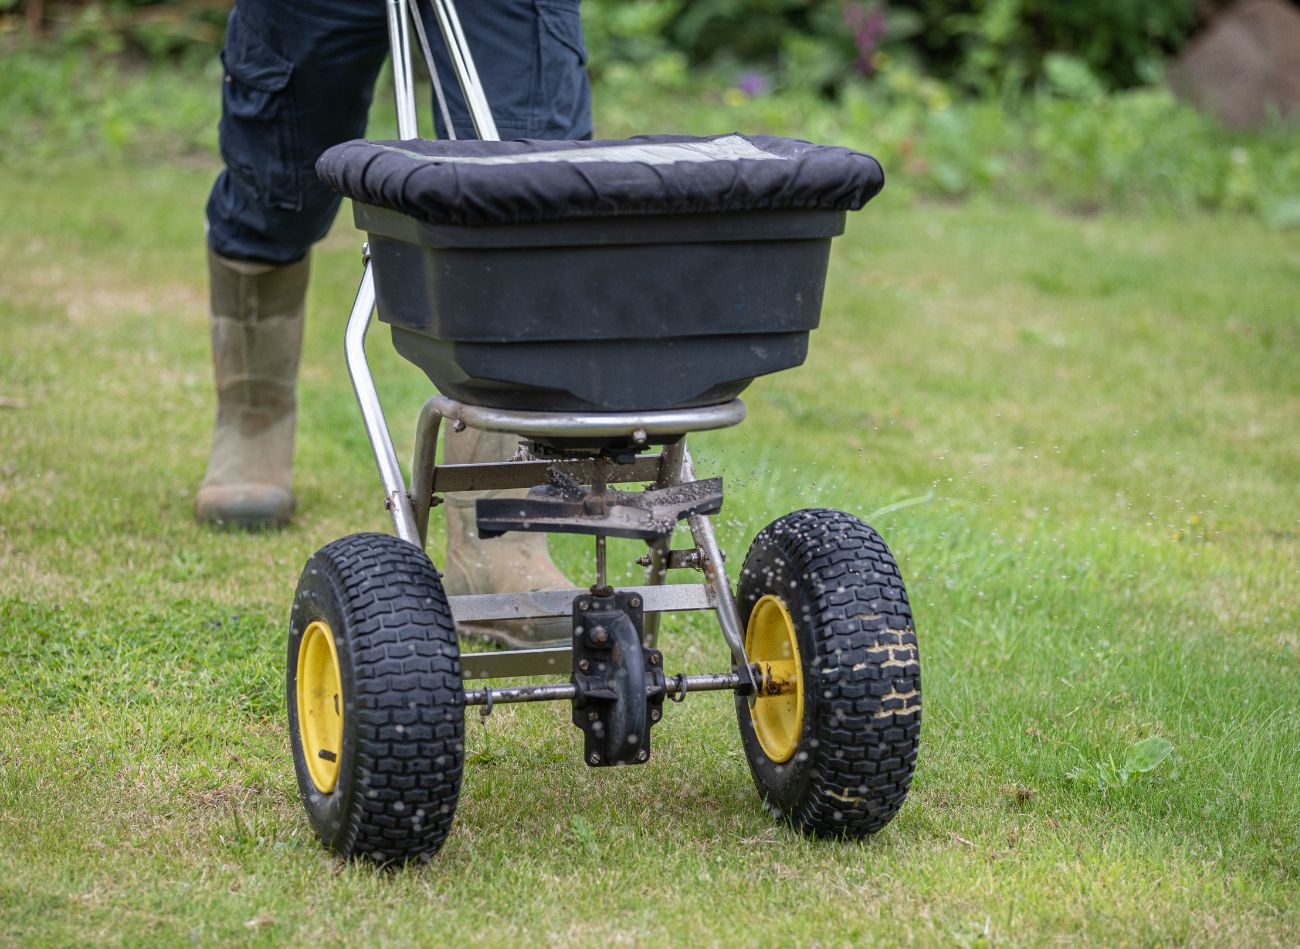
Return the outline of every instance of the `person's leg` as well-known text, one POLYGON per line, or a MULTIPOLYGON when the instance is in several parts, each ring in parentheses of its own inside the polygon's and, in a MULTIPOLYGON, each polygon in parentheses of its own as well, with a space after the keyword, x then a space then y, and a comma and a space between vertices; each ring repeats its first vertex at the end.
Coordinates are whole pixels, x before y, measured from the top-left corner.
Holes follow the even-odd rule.
MULTIPOLYGON (((218 178, 208 204, 209 244, 220 257, 280 264, 297 262, 328 229, 341 199, 315 176, 314 162, 330 145, 363 135, 375 77, 389 50, 382 0, 307 0, 289 5, 268 0, 242 0, 231 16, 223 58, 226 69, 220 139, 227 168, 218 178)), ((591 134, 591 107, 578 0, 463 0, 456 8, 503 138, 588 138, 591 134)), ((427 0, 420 4, 458 133, 472 138, 472 126, 427 0)))
POLYGON ((295 385, 302 338, 311 245, 327 233, 340 198, 316 178, 313 162, 326 147, 363 134, 374 81, 387 50, 383 5, 330 0, 284 4, 260 0, 242 0, 231 15, 222 59, 225 67, 220 142, 226 168, 217 179, 207 205, 212 346, 219 411, 207 473, 195 500, 199 520, 259 527, 285 523, 293 512, 292 461, 295 419, 295 385))
POLYGON ((200 521, 253 528, 282 525, 293 512, 292 464, 295 418, 295 384, 304 325, 304 308, 309 272, 308 257, 286 266, 222 258, 209 248, 208 257, 212 354, 218 409, 206 475, 196 494, 195 513, 200 521))

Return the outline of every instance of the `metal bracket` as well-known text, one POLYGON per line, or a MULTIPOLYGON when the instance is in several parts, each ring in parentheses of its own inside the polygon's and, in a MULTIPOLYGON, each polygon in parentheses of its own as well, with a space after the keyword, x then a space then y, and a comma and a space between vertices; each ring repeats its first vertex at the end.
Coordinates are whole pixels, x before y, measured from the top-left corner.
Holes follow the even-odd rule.
POLYGON ((573 601, 573 723, 584 732, 584 759, 592 767, 646 762, 650 756, 650 728, 661 720, 666 685, 660 652, 644 647, 642 640, 642 601, 637 594, 617 592, 608 596, 580 595, 573 601))
POLYGON ((651 540, 670 535, 678 521, 695 514, 715 513, 721 509, 723 498, 721 478, 715 478, 637 492, 625 492, 599 484, 588 489, 559 469, 552 469, 549 484, 533 488, 524 499, 484 498, 476 502, 477 524, 480 537, 494 537, 509 531, 573 533, 651 540))
MULTIPOLYGON (((703 555, 699 548, 677 549, 668 550, 662 569, 670 570, 683 569, 703 570, 703 555)), ((638 565, 649 568, 654 562, 654 556, 649 552, 635 559, 638 565)), ((725 553, 723 557, 725 563, 725 553)))

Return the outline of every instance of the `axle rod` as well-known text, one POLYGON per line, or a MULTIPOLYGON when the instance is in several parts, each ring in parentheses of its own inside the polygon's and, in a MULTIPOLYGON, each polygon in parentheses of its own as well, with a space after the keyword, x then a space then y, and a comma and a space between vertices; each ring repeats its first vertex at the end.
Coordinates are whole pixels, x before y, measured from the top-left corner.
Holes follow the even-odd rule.
MULTIPOLYGON (((547 684, 465 690, 465 706, 481 706, 548 701, 569 701, 575 697, 576 689, 571 683, 558 684, 547 684)), ((687 693, 696 692, 736 690, 743 686, 748 689, 748 683, 737 673, 717 673, 713 674, 681 675, 667 678, 666 691, 668 697, 681 698, 687 693)))

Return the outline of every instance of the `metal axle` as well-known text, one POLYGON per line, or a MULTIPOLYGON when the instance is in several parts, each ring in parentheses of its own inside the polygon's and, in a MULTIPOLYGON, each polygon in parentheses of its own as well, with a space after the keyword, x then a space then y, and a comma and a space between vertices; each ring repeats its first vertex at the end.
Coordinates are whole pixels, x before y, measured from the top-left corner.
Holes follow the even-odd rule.
MULTIPOLYGON (((465 706, 493 706, 499 704, 509 704, 548 701, 571 701, 576 695, 575 685, 568 683, 465 690, 465 706)), ((688 693, 695 692, 736 690, 749 685, 739 673, 718 673, 714 674, 680 675, 667 678, 666 695, 679 701, 688 693)))

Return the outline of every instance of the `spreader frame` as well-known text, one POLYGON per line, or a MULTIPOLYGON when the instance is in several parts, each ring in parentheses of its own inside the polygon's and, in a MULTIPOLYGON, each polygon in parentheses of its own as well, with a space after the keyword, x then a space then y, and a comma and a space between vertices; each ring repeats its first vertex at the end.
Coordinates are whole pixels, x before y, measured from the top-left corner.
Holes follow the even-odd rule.
MULTIPOLYGON (((765 808, 809 835, 860 837, 884 827, 901 806, 910 784, 920 733, 920 668, 910 608, 897 562, 879 535, 854 515, 823 508, 798 510, 773 521, 752 540, 734 593, 710 515, 722 505, 721 479, 697 480, 686 436, 738 424, 746 416, 743 402, 655 411, 585 411, 589 406, 626 405, 627 401, 592 397, 581 411, 532 411, 479 405, 438 394, 427 399, 418 414, 409 484, 403 474, 364 351, 378 301, 368 247, 363 249, 363 274, 344 333, 346 361, 396 536, 362 531, 316 550, 301 573, 290 618, 286 679, 290 737, 300 796, 317 836, 335 853, 387 863, 429 859, 443 845, 460 795, 466 707, 489 716, 496 705, 548 701, 570 702, 573 724, 584 734, 583 759, 592 768, 649 762, 652 728, 664 718, 665 698, 681 703, 690 692, 731 691, 748 767, 765 808), (481 537, 514 530, 595 534, 594 581, 588 588, 448 596, 425 550, 430 512, 447 494, 529 488, 527 503, 488 498, 475 504, 481 537), (656 643, 663 612, 712 610, 733 662, 728 672, 670 675, 656 643), (564 616, 573 620, 569 645, 461 654, 456 626, 564 616), (520 446, 512 459, 492 463, 438 464, 437 441, 444 420, 454 427, 515 434, 520 446), (644 583, 616 590, 606 582, 607 536, 639 538, 646 542, 644 583), (568 680, 465 688, 467 680, 565 676, 568 680), (691 545, 673 550, 674 527, 685 519, 691 545), (699 571, 697 582, 666 583, 673 569, 699 571), (644 494, 609 488, 627 482, 647 485, 644 494)), ((387 0, 401 136, 417 136, 407 17, 411 13, 442 104, 423 23, 405 0, 387 0)), ((480 139, 498 138, 451 0, 430 0, 480 139)), ((515 395, 510 378, 487 374, 485 389, 515 395)), ((647 370, 647 387, 663 376, 647 370)))

